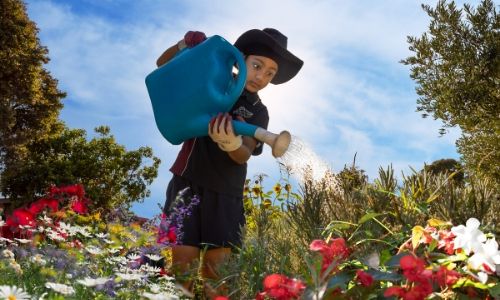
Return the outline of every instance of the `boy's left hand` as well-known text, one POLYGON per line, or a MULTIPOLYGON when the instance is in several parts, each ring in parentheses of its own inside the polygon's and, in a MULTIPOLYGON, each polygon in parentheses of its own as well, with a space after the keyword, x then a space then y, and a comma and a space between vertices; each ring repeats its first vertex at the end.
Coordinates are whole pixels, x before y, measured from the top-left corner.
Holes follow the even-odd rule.
POLYGON ((232 117, 227 113, 224 114, 220 113, 216 117, 212 118, 208 126, 208 133, 212 140, 217 143, 220 148, 224 151, 229 152, 236 150, 241 147, 242 143, 242 139, 241 135, 235 135, 234 130, 232 124, 232 117))

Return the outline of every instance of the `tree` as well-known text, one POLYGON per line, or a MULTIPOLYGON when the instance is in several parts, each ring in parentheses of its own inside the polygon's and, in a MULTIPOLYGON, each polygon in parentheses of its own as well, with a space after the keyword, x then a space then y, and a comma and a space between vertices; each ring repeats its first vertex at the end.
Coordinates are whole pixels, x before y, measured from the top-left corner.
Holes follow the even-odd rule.
POLYGON ((28 19, 25 4, 20 0, 1 0, 0 6, 0 193, 11 199, 14 208, 43 194, 50 185, 63 185, 79 183, 84 185, 88 197, 95 201, 97 206, 108 210, 118 205, 127 204, 143 199, 149 195, 147 187, 157 175, 160 160, 154 156, 150 147, 143 147, 134 151, 127 151, 124 146, 119 145, 109 133, 109 128, 103 126, 96 129, 100 136, 88 141, 84 130, 70 129, 59 119, 59 113, 63 106, 61 101, 66 95, 57 88, 57 82, 43 66, 49 61, 47 48, 40 45, 36 24, 28 19))
POLYGON ((84 185, 87 197, 93 200, 96 206, 108 211, 120 205, 128 205, 149 196, 148 186, 157 175, 160 160, 154 156, 150 147, 142 147, 134 151, 127 151, 124 146, 117 144, 113 136, 109 134, 109 127, 102 126, 95 129, 99 136, 87 141, 86 132, 81 129, 66 129, 59 135, 28 144, 29 159, 19 162, 17 169, 7 169, 2 176, 2 184, 4 193, 14 199, 19 199, 17 205, 31 201, 36 197, 43 194, 50 185, 62 186, 79 183, 84 185))
POLYGON ((419 97, 416 110, 422 112, 423 117, 431 115, 436 119, 442 120, 441 134, 445 134, 446 128, 459 126, 463 134, 456 143, 464 165, 469 171, 500 184, 500 18, 491 0, 483 0, 475 9, 466 3, 463 10, 456 7, 454 3, 441 0, 434 9, 427 5, 421 6, 431 19, 429 30, 420 37, 408 37, 409 48, 414 54, 401 62, 411 66, 411 78, 417 82, 416 90, 419 97))
POLYGON ((429 165, 425 165, 423 170, 429 172, 434 175, 443 174, 449 175, 453 174, 453 181, 457 183, 462 183, 464 179, 464 172, 462 171, 462 167, 460 163, 454 159, 448 158, 450 159, 443 159, 437 160, 433 162, 429 165))
POLYGON ((1 0, 0 5, 0 172, 8 165, 15 165, 15 162, 24 159, 27 155, 25 147, 28 142, 34 139, 45 138, 62 130, 62 124, 58 119, 59 113, 62 106, 61 99, 66 95, 57 89, 57 82, 43 66, 49 61, 47 48, 41 46, 37 36, 38 30, 35 24, 27 17, 25 4, 18 0, 1 0))

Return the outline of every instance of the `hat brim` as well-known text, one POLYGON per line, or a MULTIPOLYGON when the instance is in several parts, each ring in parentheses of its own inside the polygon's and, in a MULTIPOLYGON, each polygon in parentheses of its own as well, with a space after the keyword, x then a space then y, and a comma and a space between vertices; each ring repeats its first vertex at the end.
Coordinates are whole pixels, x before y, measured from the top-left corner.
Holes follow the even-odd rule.
POLYGON ((303 66, 303 61, 297 57, 285 48, 281 47, 272 37, 263 31, 258 29, 252 29, 241 35, 233 45, 245 54, 245 50, 251 48, 252 45, 258 44, 262 44, 270 48, 276 55, 274 56, 277 64, 278 64, 278 71, 271 81, 274 84, 280 84, 288 81, 296 75, 303 66))

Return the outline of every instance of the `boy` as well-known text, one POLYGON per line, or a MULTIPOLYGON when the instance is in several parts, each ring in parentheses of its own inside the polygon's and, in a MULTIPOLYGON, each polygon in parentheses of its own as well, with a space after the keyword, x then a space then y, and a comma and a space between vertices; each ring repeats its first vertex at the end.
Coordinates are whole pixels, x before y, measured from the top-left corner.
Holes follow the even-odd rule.
MULTIPOLYGON (((243 205, 243 190, 247 168, 246 163, 252 155, 259 155, 262 151, 262 144, 252 137, 240 136, 234 133, 231 121, 235 118, 267 129, 269 118, 267 109, 257 93, 270 83, 279 84, 286 82, 295 76, 304 63, 287 49, 287 37, 276 29, 268 28, 262 30, 252 29, 242 34, 233 45, 245 55, 247 76, 244 90, 230 111, 219 113, 208 125, 208 136, 188 140, 184 142, 176 160, 170 170, 174 174, 167 188, 167 198, 164 209, 168 216, 170 206, 179 192, 189 186, 186 199, 196 194, 200 199, 200 203, 184 221, 182 241, 173 248, 173 264, 185 272, 193 261, 200 258, 201 250, 205 249, 203 260, 202 273, 205 278, 217 278, 216 267, 230 255, 231 248, 241 246, 240 228, 245 224, 243 205)), ((207 38, 203 32, 189 31, 182 40, 165 51, 157 60, 158 67, 168 62, 177 52, 185 47, 192 48, 207 38)))

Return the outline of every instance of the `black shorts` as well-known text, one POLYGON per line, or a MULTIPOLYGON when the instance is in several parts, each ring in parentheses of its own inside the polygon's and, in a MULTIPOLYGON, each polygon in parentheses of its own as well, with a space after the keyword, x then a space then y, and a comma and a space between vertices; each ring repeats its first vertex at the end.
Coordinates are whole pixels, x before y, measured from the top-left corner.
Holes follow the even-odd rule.
POLYGON ((222 247, 234 248, 241 246, 241 228, 245 225, 245 220, 243 204, 243 196, 239 197, 218 193, 209 189, 199 186, 184 178, 174 175, 169 184, 167 190, 167 199, 165 204, 164 211, 168 216, 170 207, 179 192, 189 186, 189 189, 184 198, 187 204, 193 195, 197 195, 200 199, 200 203, 194 207, 191 215, 185 218, 183 222, 183 233, 182 237, 178 242, 179 245, 186 245, 210 249, 222 247))

